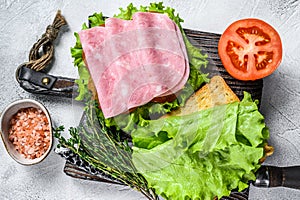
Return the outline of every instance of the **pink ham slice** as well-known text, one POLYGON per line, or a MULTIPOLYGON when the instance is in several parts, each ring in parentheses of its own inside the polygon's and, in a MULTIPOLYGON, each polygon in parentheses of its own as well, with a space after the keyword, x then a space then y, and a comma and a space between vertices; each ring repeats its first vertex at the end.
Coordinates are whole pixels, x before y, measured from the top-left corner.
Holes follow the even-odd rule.
POLYGON ((113 117, 125 112, 132 108, 143 105, 151 101, 154 97, 163 96, 178 92, 184 86, 189 75, 189 67, 187 55, 185 47, 180 30, 175 23, 163 14, 139 12, 134 14, 133 19, 128 21, 115 18, 110 18, 106 20, 105 27, 96 27, 86 30, 80 31, 79 34, 85 56, 86 62, 97 91, 100 105, 105 118, 113 117))

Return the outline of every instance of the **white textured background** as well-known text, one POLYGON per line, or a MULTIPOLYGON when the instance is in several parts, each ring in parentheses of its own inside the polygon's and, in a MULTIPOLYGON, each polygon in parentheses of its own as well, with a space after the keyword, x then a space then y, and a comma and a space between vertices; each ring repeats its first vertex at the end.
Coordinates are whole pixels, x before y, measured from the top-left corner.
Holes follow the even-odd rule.
MULTIPOLYGON (((270 142, 275 148, 275 154, 265 162, 277 166, 300 165, 300 37, 300 0, 252 0, 244 1, 196 0, 184 1, 168 0, 164 4, 175 8, 185 20, 183 27, 199 30, 220 33, 232 22, 239 19, 249 17, 259 18, 271 24, 281 34, 284 54, 283 61, 279 69, 272 75, 265 79, 262 105, 261 109, 266 118, 266 122, 272 132, 270 142)), ((95 12, 102 11, 108 17, 118 12, 118 8, 127 6, 131 2, 136 5, 147 4, 151 1, 123 1, 93 0, 88 1, 78 0, 0 0, 0 112, 9 103, 17 99, 30 98, 40 100, 49 110, 56 125, 64 124, 66 127, 78 125, 78 114, 72 108, 71 100, 30 94, 22 90, 18 85, 14 77, 15 71, 18 65, 28 60, 28 54, 31 47, 44 32, 47 25, 51 23, 58 8, 68 21, 68 27, 61 36, 56 43, 55 60, 50 73, 56 75, 74 77, 78 76, 76 70, 73 66, 69 48, 74 45, 73 32, 78 31, 89 15, 95 12)), ((111 200, 140 200, 145 198, 138 193, 127 188, 95 182, 85 181, 70 178, 63 173, 64 160, 52 151, 45 161, 35 166, 27 167, 18 164, 10 158, 1 143, 0 148, 0 199, 88 199, 111 200)), ((251 186, 249 200, 277 200, 300 199, 300 191, 282 188, 269 189, 259 189, 251 186)))

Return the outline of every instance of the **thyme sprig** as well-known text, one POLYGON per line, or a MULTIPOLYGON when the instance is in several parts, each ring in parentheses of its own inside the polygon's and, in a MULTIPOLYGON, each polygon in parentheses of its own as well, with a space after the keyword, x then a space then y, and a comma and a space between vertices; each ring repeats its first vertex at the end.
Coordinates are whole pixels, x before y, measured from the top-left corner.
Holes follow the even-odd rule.
POLYGON ((126 185, 136 189, 146 196, 149 200, 154 200, 158 198, 154 191, 149 188, 147 183, 143 176, 138 173, 132 162, 132 150, 127 139, 121 137, 122 132, 117 130, 113 131, 105 126, 100 112, 96 102, 93 100, 89 100, 86 104, 83 118, 80 124, 77 128, 71 127, 69 130, 70 138, 66 139, 60 134, 65 130, 63 126, 58 127, 55 131, 55 137, 59 140, 58 148, 62 146, 69 149, 76 154, 83 160, 87 162, 97 169, 103 172, 109 176, 118 180, 126 185))

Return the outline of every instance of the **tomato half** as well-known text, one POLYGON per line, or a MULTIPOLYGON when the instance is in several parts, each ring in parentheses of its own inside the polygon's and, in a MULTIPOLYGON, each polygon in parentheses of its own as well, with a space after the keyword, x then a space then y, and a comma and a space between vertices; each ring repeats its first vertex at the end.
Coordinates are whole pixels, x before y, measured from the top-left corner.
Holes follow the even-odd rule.
POLYGON ((219 40, 218 49, 218 53, 225 68, 230 75, 239 80, 255 80, 263 78, 274 72, 278 67, 282 59, 282 45, 280 37, 276 30, 272 26, 261 20, 257 19, 242 19, 231 24, 224 32, 219 40))

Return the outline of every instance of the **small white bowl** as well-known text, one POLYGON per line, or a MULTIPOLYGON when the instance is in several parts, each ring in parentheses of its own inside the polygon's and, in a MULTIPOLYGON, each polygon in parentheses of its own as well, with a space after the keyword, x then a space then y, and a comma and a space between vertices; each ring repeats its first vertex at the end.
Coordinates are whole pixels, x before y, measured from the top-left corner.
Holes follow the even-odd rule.
POLYGON ((51 150, 53 142, 53 137, 52 122, 49 113, 45 107, 40 103, 34 100, 30 99, 25 99, 21 100, 18 100, 8 105, 3 111, 0 117, 0 130, 2 139, 5 147, 9 155, 17 162, 23 165, 31 165, 36 164, 42 161, 48 155, 51 150), (12 143, 9 139, 10 120, 19 110, 24 108, 28 108, 29 107, 33 107, 42 110, 46 116, 48 120, 50 128, 50 144, 48 150, 41 156, 37 158, 33 159, 28 159, 23 156, 17 151, 12 143))

